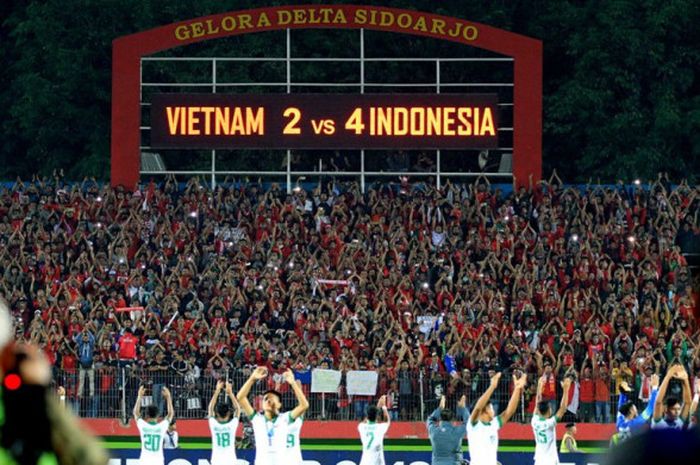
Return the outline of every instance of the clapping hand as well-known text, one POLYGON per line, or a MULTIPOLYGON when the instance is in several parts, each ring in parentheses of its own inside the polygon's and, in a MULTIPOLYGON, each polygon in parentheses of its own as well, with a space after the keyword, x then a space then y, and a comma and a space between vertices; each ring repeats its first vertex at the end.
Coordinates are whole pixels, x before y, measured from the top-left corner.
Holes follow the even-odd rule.
POLYGON ((491 378, 490 383, 490 387, 494 387, 493 388, 497 387, 502 375, 500 372, 498 372, 491 378))
POLYGON ((657 374, 653 374, 650 378, 650 382, 652 389, 655 389, 659 387, 660 379, 659 375, 657 374))
POLYGON ((683 381, 688 380, 689 378, 687 371, 680 365, 678 365, 678 367, 674 376, 676 378, 683 381))
POLYGON ((266 367, 256 367, 251 376, 255 379, 258 380, 264 379, 268 375, 268 371, 266 367))
POLYGON ((572 383, 572 378, 568 377, 565 377, 564 381, 562 383, 562 387, 564 391, 568 391, 572 383))
POLYGON ((461 408, 465 408, 466 406, 466 395, 462 395, 457 404, 458 407, 461 408))
POLYGON ((288 369, 283 373, 283 377, 284 381, 291 385, 295 385, 295 380, 293 371, 290 369, 288 369))

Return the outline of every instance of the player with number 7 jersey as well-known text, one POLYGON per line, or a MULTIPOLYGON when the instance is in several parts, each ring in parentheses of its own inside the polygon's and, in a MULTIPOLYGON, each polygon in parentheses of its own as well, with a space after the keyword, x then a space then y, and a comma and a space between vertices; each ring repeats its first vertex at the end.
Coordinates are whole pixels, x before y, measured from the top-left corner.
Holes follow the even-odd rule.
POLYGON ((235 464, 237 460, 235 447, 236 431, 238 427, 240 415, 240 406, 236 398, 233 393, 231 384, 218 381, 213 395, 208 407, 208 422, 212 438, 212 444, 211 465, 228 465, 235 464), (221 390, 225 388, 226 396, 229 402, 217 403, 221 390))
POLYGON ((386 396, 382 396, 376 406, 370 406, 367 411, 366 419, 357 426, 362 444, 362 453, 360 465, 384 465, 385 461, 383 447, 383 441, 390 425, 390 419, 386 405, 386 396), (386 422, 382 423, 378 423, 380 408, 386 422))

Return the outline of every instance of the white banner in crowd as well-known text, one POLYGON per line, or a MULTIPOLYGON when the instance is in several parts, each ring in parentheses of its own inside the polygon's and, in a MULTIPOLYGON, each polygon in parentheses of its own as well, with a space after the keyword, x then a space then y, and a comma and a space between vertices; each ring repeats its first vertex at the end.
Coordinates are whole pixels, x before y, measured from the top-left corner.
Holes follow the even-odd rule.
POLYGON ((428 315, 420 315, 415 319, 419 326, 419 330, 427 336, 435 328, 435 324, 438 319, 436 316, 428 315))
POLYGON ((316 369, 312 370, 311 391, 313 393, 337 393, 339 385, 341 381, 341 372, 336 370, 316 369))
POLYGON ((378 373, 374 371, 347 371, 347 395, 365 395, 372 396, 376 395, 378 379, 378 373))

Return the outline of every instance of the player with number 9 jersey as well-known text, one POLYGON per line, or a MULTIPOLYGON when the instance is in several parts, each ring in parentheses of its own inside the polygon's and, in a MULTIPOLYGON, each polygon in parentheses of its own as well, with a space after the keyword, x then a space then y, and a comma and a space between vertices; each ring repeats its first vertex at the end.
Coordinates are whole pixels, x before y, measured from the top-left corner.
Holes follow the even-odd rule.
POLYGON ((513 390, 506 408, 501 414, 497 415, 490 401, 492 395, 498 386, 502 373, 496 373, 491 379, 489 387, 476 402, 467 424, 467 437, 469 445, 470 461, 471 465, 497 465, 498 436, 500 428, 506 424, 515 413, 523 390, 526 384, 527 376, 524 372, 519 376, 513 375, 513 390))
POLYGON ((263 413, 255 412, 247 397, 254 384, 268 376, 267 367, 257 367, 246 382, 241 388, 237 395, 242 410, 250 419, 254 431, 256 450, 255 465, 286 465, 290 463, 290 458, 287 453, 287 443, 289 439, 290 427, 308 409, 309 404, 301 388, 295 381, 293 372, 288 369, 283 375, 284 381, 289 384, 293 391, 297 400, 297 405, 293 410, 282 413, 281 409, 282 405, 280 392, 273 389, 267 390, 263 395, 263 413))
POLYGON ((300 444, 300 434, 303 421, 303 417, 297 417, 292 423, 288 425, 286 445, 288 462, 289 465, 302 465, 303 462, 300 444))

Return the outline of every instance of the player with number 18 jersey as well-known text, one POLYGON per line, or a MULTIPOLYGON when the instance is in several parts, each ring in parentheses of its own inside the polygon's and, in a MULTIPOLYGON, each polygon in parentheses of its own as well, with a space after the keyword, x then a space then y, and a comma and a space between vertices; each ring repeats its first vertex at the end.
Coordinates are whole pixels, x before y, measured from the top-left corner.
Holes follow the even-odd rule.
POLYGON ((212 437, 212 444, 211 465, 231 465, 237 462, 235 446, 236 432, 238 427, 240 415, 240 406, 233 392, 231 383, 218 381, 215 390, 208 407, 208 423, 212 437), (219 395, 225 386, 227 401, 219 403, 219 395))

